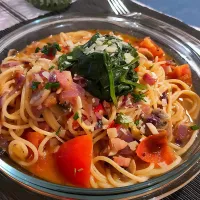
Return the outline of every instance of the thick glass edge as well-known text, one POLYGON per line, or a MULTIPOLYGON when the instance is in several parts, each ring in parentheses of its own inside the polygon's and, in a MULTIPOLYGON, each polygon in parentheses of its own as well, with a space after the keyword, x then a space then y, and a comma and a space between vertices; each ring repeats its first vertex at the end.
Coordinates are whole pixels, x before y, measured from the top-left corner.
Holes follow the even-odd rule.
MULTIPOLYGON (((41 20, 37 20, 27 25, 16 30, 4 37, 0 40, 0 50, 1 50, 6 46, 9 44, 5 41, 12 37, 14 41, 14 39, 22 37, 25 32, 23 31, 26 26, 26 30, 29 32, 32 30, 36 30, 56 20, 58 21, 56 23, 64 22, 73 20, 73 18, 77 18, 81 20, 81 16, 73 16, 69 19, 65 19, 66 15, 60 15, 62 16, 52 17, 46 18, 41 20), (30 28, 34 25, 36 27, 30 28), (21 30, 23 33, 20 34, 21 30)), ((182 169, 185 167, 181 168, 180 167, 183 165, 187 166, 186 165, 191 163, 191 159, 190 161, 187 161, 175 169, 169 172, 168 173, 157 178, 151 179, 151 181, 148 181, 144 183, 141 183, 137 184, 138 187, 135 185, 123 187, 123 191, 128 191, 124 188, 126 188, 129 190, 136 190, 136 188, 141 188, 138 186, 142 186, 142 184, 148 185, 148 182, 154 183, 163 181, 164 180, 170 176, 176 175, 176 171, 177 172, 179 168, 182 169)), ((37 183, 39 183, 51 186, 49 187, 54 187, 56 186, 60 188, 60 187, 64 187, 65 190, 69 189, 75 192, 79 192, 76 190, 82 190, 82 188, 75 188, 67 186, 62 186, 43 181, 39 179, 33 178, 27 175, 25 175, 17 170, 16 173, 20 173, 24 176, 28 177, 28 179, 32 178, 33 180, 31 181, 40 181, 37 183)), ((126 17, 120 17, 106 16, 107 21, 110 22, 116 21, 117 25, 119 25, 119 22, 125 22, 127 21, 131 23, 130 18, 126 17)), ((197 44, 200 44, 199 40, 198 40, 192 36, 189 35, 183 31, 174 27, 172 28, 176 30, 180 33, 185 34, 190 38, 190 40, 197 44)), ((132 17, 136 18, 141 17, 158 20, 144 15, 140 13, 135 13, 132 17)), ((87 20, 106 20, 101 17, 97 17, 95 18, 87 17, 83 20, 89 19, 87 20)), ((99 190, 91 189, 93 190, 87 189, 83 189, 89 193, 93 193, 100 192, 99 190)), ((194 162, 198 161, 199 160, 199 156, 200 155, 196 156, 194 162)), ((121 192, 121 187, 118 191, 118 188, 115 188, 116 192, 121 192)), ((104 189, 103 192, 110 191, 110 189, 104 189)), ((120 26, 126 26, 126 24, 124 24, 120 26)), ((162 22, 160 22, 165 24, 166 26, 166 23, 162 22)))

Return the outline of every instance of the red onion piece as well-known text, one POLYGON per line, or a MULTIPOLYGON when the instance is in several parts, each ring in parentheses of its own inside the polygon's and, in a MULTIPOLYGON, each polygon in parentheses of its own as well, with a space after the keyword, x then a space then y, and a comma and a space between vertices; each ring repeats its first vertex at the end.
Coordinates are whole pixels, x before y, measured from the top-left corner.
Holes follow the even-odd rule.
POLYGON ((16 90, 21 89, 23 87, 25 80, 25 75, 23 73, 20 73, 16 74, 15 82, 16 86, 16 90))
POLYGON ((150 85, 154 85, 156 81, 157 80, 150 75, 151 74, 146 73, 143 75, 143 80, 148 84, 150 85))
POLYGON ((128 129, 124 128, 120 127, 122 128, 119 128, 117 132, 118 134, 118 138, 119 138, 127 142, 132 142, 134 140, 132 135, 130 131, 128 129))
POLYGON ((191 136, 191 132, 189 130, 187 125, 181 124, 180 124, 177 129, 175 136, 175 141, 177 144, 182 146, 183 144, 183 146, 187 143, 191 136))
POLYGON ((118 152, 117 154, 125 157, 129 157, 134 155, 134 153, 130 148, 128 145, 127 147, 126 147, 123 149, 119 151, 118 152))
POLYGON ((48 81, 54 83, 52 82, 57 82, 57 78, 56 74, 52 73, 50 73, 48 81))
POLYGON ((73 79, 74 82, 84 88, 87 84, 86 79, 82 77, 77 75, 78 76, 74 76, 73 79))

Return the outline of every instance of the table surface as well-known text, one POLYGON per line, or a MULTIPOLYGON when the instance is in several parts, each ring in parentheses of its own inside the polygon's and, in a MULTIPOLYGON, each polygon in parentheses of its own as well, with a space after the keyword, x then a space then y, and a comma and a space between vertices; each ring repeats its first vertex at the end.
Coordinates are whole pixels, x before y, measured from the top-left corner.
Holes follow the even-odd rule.
MULTIPOLYGON (((152 1, 146 0, 137 0, 140 2, 160 11, 181 19, 183 21, 191 25, 195 26, 200 27, 200 20, 199 22, 200 14, 199 10, 200 6, 200 0, 176 0, 174 6, 174 0, 150 0, 152 1)), ((0 200, 23 200, 27 199, 32 200, 49 200, 52 198, 42 196, 38 194, 33 193, 23 188, 19 185, 15 183, 0 173, 0 200)), ((108 5, 107 0, 101 0, 101 2, 96 0, 78 0, 76 3, 72 4, 72 6, 64 12, 70 12, 79 13, 79 12, 88 14, 88 10, 92 14, 96 13, 96 12, 104 14, 112 13, 111 9, 108 5)), ((199 187, 200 183, 200 175, 191 182, 186 186, 170 196, 165 198, 165 200, 192 200, 190 199, 196 200, 200 199, 200 191, 199 187)), ((128 0, 124 0, 124 2, 128 7, 130 11, 135 11, 136 5, 131 3, 132 2, 128 0)))

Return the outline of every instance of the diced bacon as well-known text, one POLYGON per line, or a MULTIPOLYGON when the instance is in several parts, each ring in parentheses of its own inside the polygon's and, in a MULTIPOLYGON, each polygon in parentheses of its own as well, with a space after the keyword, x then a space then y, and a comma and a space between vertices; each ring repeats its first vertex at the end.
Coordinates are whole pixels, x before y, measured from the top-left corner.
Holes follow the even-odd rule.
POLYGON ((20 61, 9 61, 8 63, 2 64, 1 63, 1 68, 7 68, 14 67, 23 63, 19 62, 20 61))
POLYGON ((147 84, 152 85, 154 85, 156 83, 156 79, 154 78, 152 77, 154 76, 149 75, 151 74, 146 73, 143 75, 143 79, 147 84))
POLYGON ((152 111, 152 107, 151 109, 150 105, 146 104, 141 104, 141 109, 144 116, 144 117, 150 115, 152 111))
POLYGON ((64 90, 68 90, 71 89, 71 86, 73 82, 71 72, 69 71, 65 71, 61 72, 58 70, 55 71, 57 77, 57 81, 59 82, 61 86, 64 90))
POLYGON ((125 143, 125 141, 118 138, 111 138, 111 143, 112 149, 116 150, 117 151, 121 151, 119 150, 123 149, 128 145, 126 141, 125 143))
POLYGON ((44 102, 43 105, 46 107, 50 107, 57 104, 56 94, 55 93, 51 93, 44 102))
POLYGON ((179 124, 181 125, 178 125, 177 129, 174 134, 175 140, 175 142, 179 145, 184 146, 190 138, 192 134, 192 132, 187 125, 183 124, 179 124))
POLYGON ((115 128, 110 128, 108 129, 107 130, 107 134, 109 138, 116 138, 118 136, 117 131, 117 129, 115 128))
POLYGON ((17 71, 15 77, 16 89, 21 89, 22 88, 25 81, 25 74, 24 76, 23 72, 19 71, 17 71))
POLYGON ((33 106, 31 109, 34 115, 34 116, 39 117, 40 117, 40 116, 42 113, 44 109, 44 107, 40 106, 41 107, 37 107, 33 106))
POLYGON ((130 163, 131 159, 130 158, 126 158, 121 156, 116 157, 118 156, 114 156, 113 158, 115 163, 116 162, 119 166, 124 167, 128 167, 130 163))

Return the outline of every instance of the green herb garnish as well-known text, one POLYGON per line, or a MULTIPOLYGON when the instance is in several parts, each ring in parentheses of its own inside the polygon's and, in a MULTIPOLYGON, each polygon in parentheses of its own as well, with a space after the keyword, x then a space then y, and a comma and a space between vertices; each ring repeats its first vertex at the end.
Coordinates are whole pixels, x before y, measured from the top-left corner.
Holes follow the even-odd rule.
POLYGON ((61 127, 61 125, 56 132, 55 134, 58 135, 60 133, 61 127))
POLYGON ((115 123, 118 124, 128 124, 132 122, 131 116, 130 118, 129 116, 122 114, 124 113, 120 113, 118 114, 117 115, 117 116, 115 120, 115 123))
POLYGON ((145 98, 144 100, 145 95, 141 93, 135 94, 137 93, 131 93, 131 94, 133 97, 133 101, 136 103, 140 101, 145 101, 146 102, 145 98))
POLYGON ((137 120, 134 122, 137 127, 139 125, 139 121, 141 120, 137 120))
POLYGON ((49 71, 55 68, 55 66, 51 66, 49 69, 49 71))
POLYGON ((55 55, 57 51, 61 51, 61 49, 58 43, 54 43, 50 44, 52 43, 47 43, 47 45, 43 46, 43 49, 42 47, 41 52, 45 54, 46 55, 51 56, 55 56, 55 55))
POLYGON ((139 57, 136 49, 129 44, 124 42, 117 37, 109 35, 103 35, 96 33, 86 44, 79 46, 75 47, 69 54, 60 56, 58 60, 58 69, 61 71, 66 70, 70 70, 73 75, 77 74, 82 77, 86 80, 86 84, 85 89, 94 96, 102 100, 111 101, 116 104, 118 96, 126 95, 131 92, 136 88, 145 89, 145 86, 137 83, 138 79, 137 72, 134 71, 134 68, 138 67, 139 63, 138 64, 139 57), (108 45, 109 49, 108 51, 107 47, 101 50, 102 45, 108 45))
POLYGON ((32 90, 36 90, 38 87, 40 83, 41 82, 35 82, 33 81, 31 86, 32 90))
POLYGON ((80 117, 79 116, 78 112, 76 112, 73 117, 74 120, 76 120, 80 117))
POLYGON ((38 53, 41 49, 38 47, 35 49, 35 53, 38 53))
POLYGON ((193 130, 197 130, 200 129, 200 126, 199 126, 195 124, 195 125, 189 127, 193 130))
POLYGON ((49 89, 48 90, 52 89, 56 89, 56 88, 60 87, 60 83, 58 82, 49 82, 45 84, 45 89, 49 89))

